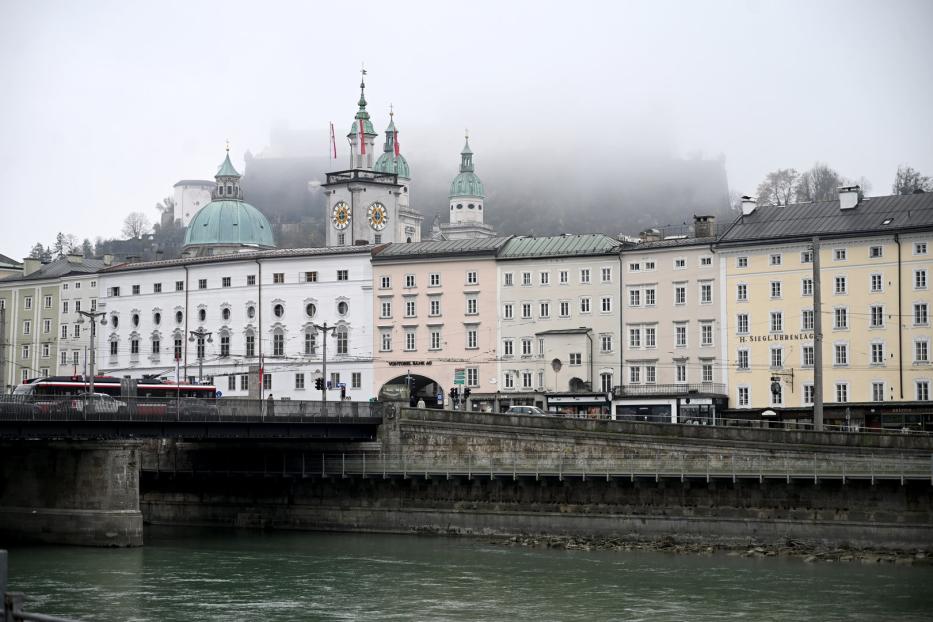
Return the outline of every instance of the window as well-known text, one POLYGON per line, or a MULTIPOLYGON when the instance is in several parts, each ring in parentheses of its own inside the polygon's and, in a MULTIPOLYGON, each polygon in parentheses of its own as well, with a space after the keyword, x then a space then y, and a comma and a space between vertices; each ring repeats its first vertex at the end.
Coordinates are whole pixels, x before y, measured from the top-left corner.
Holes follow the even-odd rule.
POLYGON ((876 328, 884 326, 884 321, 883 306, 879 305, 872 305, 870 308, 870 327, 876 328))
POLYGON ((872 274, 870 277, 870 292, 879 292, 883 291, 883 283, 881 274, 872 274))
POLYGON ((51 345, 47 343, 43 344, 42 343, 41 357, 44 358, 48 358, 50 357, 51 345))
POLYGON ((477 331, 475 328, 467 329, 466 349, 475 349, 478 347, 477 342, 477 331))
MULTIPOLYGON (((68 363, 67 356, 67 352, 63 351, 60 354, 60 365, 65 365, 68 363)), ((77 350, 73 353, 75 356, 74 365, 78 365, 77 354, 77 350)))
POLYGON ((803 296, 813 296, 813 282, 812 278, 804 278, 801 282, 801 292, 803 296))
POLYGON ((702 267, 711 266, 712 264, 712 257, 706 256, 704 256, 700 258, 700 266, 702 267))
POLYGON ((675 378, 675 382, 680 383, 687 383, 687 369, 686 365, 682 363, 678 363, 675 368, 676 372, 675 378))
POLYGON ((918 380, 915 384, 915 399, 918 401, 930 401, 930 382, 926 380, 918 380))
POLYGON ((550 272, 539 272, 539 281, 540 285, 545 286, 549 285, 550 272))
POLYGON ((440 330, 436 329, 432 329, 430 332, 430 350, 440 350, 442 346, 441 334, 440 330))
POLYGON ((645 333, 645 348, 656 348, 656 327, 647 327, 644 329, 645 333))
POLYGON ((779 347, 771 347, 770 352, 770 369, 781 369, 783 366, 783 348, 778 346, 779 347))
POLYGON ((380 306, 380 319, 387 319, 392 317, 392 302, 389 300, 382 300, 380 306))
POLYGON ((344 233, 339 233, 337 236, 337 246, 341 246, 345 245, 346 238, 344 233))
POLYGON ((348 275, 348 270, 344 269, 342 270, 337 270, 337 281, 347 281, 349 280, 348 275))
POLYGON ((884 343, 875 342, 870 344, 871 350, 871 365, 884 365, 884 343))
POLYGON ((416 336, 414 330, 407 330, 405 337, 405 351, 414 351, 416 348, 416 336))
POLYGON ((700 283, 700 304, 708 304, 712 303, 712 284, 708 283, 700 283))
POLYGON ((848 366, 848 344, 834 344, 834 366, 848 366))
POLYGON ((509 357, 514 355, 514 343, 512 339, 503 339, 503 356, 509 357))
POLYGON ((638 384, 641 382, 640 377, 641 372, 641 368, 637 366, 633 366, 629 368, 630 376, 629 380, 631 384, 638 384))
POLYGON ((814 345, 804 345, 801 350, 802 356, 802 367, 813 367, 814 363, 814 345))
POLYGON ((779 311, 772 311, 770 314, 770 332, 774 333, 778 333, 783 331, 783 312, 779 311))
POLYGON ((782 265, 782 254, 771 254, 769 260, 769 266, 778 266, 782 265))
POLYGON ((160 354, 161 347, 160 344, 160 339, 154 336, 151 341, 151 354, 157 356, 160 354))
POLYGON ((339 326, 335 331, 337 346, 337 355, 344 355, 348 354, 348 330, 346 326, 339 326))
POLYGON ((644 265, 644 269, 647 271, 651 271, 655 270, 655 261, 651 260, 652 261, 645 261, 644 265))
POLYGON ((608 296, 603 296, 605 297, 601 297, 601 312, 606 313, 610 313, 612 310, 612 297, 608 296))
POLYGON ((522 306, 522 319, 530 319, 532 316, 532 305, 529 303, 522 303, 521 308, 522 306))
POLYGON ((429 298, 430 306, 430 310, 429 315, 436 317, 441 315, 441 303, 440 298, 436 297, 429 298))
POLYGON ((746 349, 739 349, 737 353, 736 361, 738 370, 749 370, 749 351, 746 349))
POLYGON ((254 318, 256 314, 256 310, 254 306, 251 305, 247 307, 247 316, 250 320, 254 318))
POLYGON ((434 287, 440 287, 441 283, 440 273, 431 273, 429 276, 429 286, 434 287))
POLYGON ((549 309, 549 302, 541 302, 539 306, 539 317, 545 319, 550 318, 549 309))
POLYGON ((280 303, 278 303, 273 306, 273 313, 275 317, 280 318, 284 316, 284 306, 280 303))
POLYGON ((930 362, 929 355, 929 341, 925 339, 917 339, 914 344, 914 363, 925 364, 930 362))
POLYGON ((388 276, 381 276, 380 281, 380 288, 383 289, 390 289, 391 287, 391 278, 388 276))
POLYGON ((749 404, 749 387, 738 387, 737 392, 737 401, 739 407, 747 407, 749 404))
POLYGON ((522 338, 521 342, 522 348, 521 354, 524 358, 532 355, 532 340, 529 338, 522 338))
POLYGON ((223 288, 227 288, 231 287, 231 277, 222 277, 222 286, 223 288))
POLYGON ((746 284, 737 284, 736 297, 737 301, 748 301, 748 290, 746 284))
POLYGON ((739 268, 747 268, 748 264, 748 257, 746 256, 741 256, 736 258, 736 267, 739 268))
POLYGON ((636 289, 631 289, 629 292, 630 297, 629 306, 636 307, 640 306, 640 302, 641 300, 640 296, 641 294, 640 290, 636 289))
POLYGON ((927 273, 926 269, 919 269, 914 271, 914 289, 923 290, 927 289, 927 273))
POLYGON ((641 264, 637 262, 633 262, 629 263, 629 271, 632 272, 639 272, 641 269, 641 264))
POLYGON ((512 372, 505 372, 504 377, 504 386, 506 389, 510 389, 514 388, 514 377, 512 372))
POLYGON ((838 295, 842 295, 847 293, 847 278, 843 276, 836 276, 834 280, 835 287, 834 288, 834 293, 838 295))
POLYGON ((600 351, 603 353, 609 353, 613 351, 613 338, 611 334, 604 334, 600 336, 600 351))
POLYGON ((590 313, 590 297, 582 297, 580 300, 580 313, 590 313))
POLYGON ((686 304, 686 286, 675 286, 675 305, 682 305, 686 304))
POLYGON ((532 389, 532 376, 531 372, 527 371, 522 371, 522 387, 525 389, 532 389))
POLYGON ((26 319, 23 323, 23 335, 30 335, 31 333, 31 321, 26 319))
POLYGON ((675 324, 675 343, 676 347, 687 347, 687 328, 686 324, 675 324))
POLYGON ((262 389, 268 390, 272 389, 272 373, 264 373, 262 379, 262 389))
POLYGON ((81 327, 80 324, 77 324, 73 325, 73 338, 78 339, 80 336, 81 327))
POLYGON ((117 356, 118 352, 118 342, 116 341, 111 341, 110 344, 110 355, 113 356, 117 356))
POLYGON ((648 384, 654 384, 656 381, 656 367, 653 365, 646 365, 645 368, 645 382, 648 384))
POLYGON ((601 283, 610 283, 612 280, 612 267, 601 267, 601 283))
POLYGON ((389 331, 383 331, 381 334, 381 351, 391 351, 392 347, 391 332, 389 331))
POLYGON ((613 377, 611 373, 607 372, 600 373, 600 385, 602 393, 608 393, 612 392, 613 377))
POLYGON ((811 384, 803 384, 803 401, 804 405, 809 405, 813 404, 814 398, 814 386, 811 384))
POLYGON ((702 370, 702 383, 713 383, 713 363, 703 363, 701 368, 702 370))
POLYGON ((91 307, 91 311, 96 311, 97 309, 97 299, 91 299, 90 302, 91 307))
POLYGON ((204 308, 198 310, 198 318, 200 322, 204 322, 206 319, 206 309, 202 309, 204 308))
POLYGON ((136 284, 132 285, 131 289, 132 295, 139 295, 140 293, 140 285, 136 284))
POLYGON ((815 318, 813 310, 802 310, 801 315, 801 329, 805 331, 809 331, 814 330, 814 322, 815 318))
POLYGON ((674 261, 674 268, 677 269, 684 269, 686 264, 686 262, 684 258, 676 258, 674 261))
POLYGON ((256 285, 256 275, 247 275, 246 280, 247 287, 248 286, 252 286, 256 285))
POLYGON ((207 279, 199 279, 198 284, 198 289, 207 289, 207 279))
POLYGON ((569 364, 572 366, 578 366, 582 364, 582 353, 569 353, 569 364))
POLYGON ((644 290, 644 302, 646 306, 654 306, 656 303, 656 290, 653 288, 648 288, 644 290))
POLYGON ((175 291, 183 291, 184 289, 184 281, 176 281, 175 284, 175 291))
POLYGON ((869 258, 879 258, 883 257, 883 246, 871 246, 869 250, 869 258))
POLYGON ((318 275, 316 271, 305 271, 304 274, 304 282, 313 283, 318 281, 318 275))
POLYGON ((466 274, 466 284, 471 285, 477 285, 478 281, 477 271, 468 271, 466 274))
POLYGON ((514 317, 513 312, 513 304, 509 303, 503 305, 503 319, 511 319, 514 317))
POLYGON ((629 328, 629 348, 634 349, 641 347, 641 328, 629 328))
POLYGON ((845 261, 847 258, 847 248, 838 248, 834 250, 834 261, 845 261))
POLYGON ((848 315, 847 308, 843 307, 834 309, 834 329, 841 330, 848 328, 848 315))
POLYGON ((477 298, 474 296, 469 296, 466 300, 466 315, 474 315, 478 314, 477 307, 477 298))
POLYGON ((405 299, 405 316, 410 318, 416 315, 416 299, 405 299))
POLYGON ((565 317, 570 317, 570 302, 566 301, 560 301, 560 317, 567 318, 565 317))
POLYGON ((848 402, 848 387, 847 383, 836 383, 836 402, 841 403, 848 402))
MULTIPOLYGON (((26 359, 30 358, 30 345, 26 344, 22 346, 21 354, 21 358, 26 359)), ((114 344, 112 345, 115 345, 115 341, 114 344)), ((111 353, 114 354, 114 352, 111 353)))
POLYGON ((362 385, 362 372, 351 372, 351 389, 361 389, 362 385))
POLYGON ((813 261, 813 250, 808 250, 806 251, 802 251, 800 255, 800 262, 803 264, 811 264, 813 261))
POLYGON ((770 286, 771 298, 780 298, 782 294, 782 285, 781 281, 771 281, 770 286))
POLYGON ((239 376, 239 387, 241 391, 247 391, 249 387, 249 378, 248 374, 243 374, 239 376))
POLYGON ((530 286, 532 282, 531 281, 531 272, 523 272, 522 275, 522 285, 525 286, 530 286))
POLYGON ((285 277, 284 273, 273 273, 273 283, 276 284, 281 284, 285 283, 285 277))
POLYGON ((580 271, 580 284, 590 284, 590 268, 581 268, 580 271))
POLYGON ((28 309, 32 309, 32 297, 25 297, 24 300, 24 308, 28 310, 28 309))
POLYGON ((914 245, 914 255, 927 255, 927 242, 916 242, 914 245))
POLYGON ((43 326, 42 330, 43 334, 49 334, 51 331, 51 320, 49 319, 44 319, 43 322, 43 326))
POLYGON ((295 383, 293 387, 297 390, 303 390, 305 387, 305 373, 295 373, 294 378, 295 383))
POLYGON ((64 324, 62 325, 61 326, 61 338, 65 340, 68 336, 68 326, 64 324))
POLYGON ((928 307, 927 303, 914 303, 914 326, 924 326, 928 324, 928 307))
POLYGON ((173 344, 173 356, 174 360, 181 360, 182 356, 182 338, 175 338, 173 344))
POLYGON ((405 288, 414 288, 416 285, 415 278, 415 274, 405 274, 405 288))
POLYGON ((713 346, 713 325, 709 323, 701 324, 701 346, 713 346))
POLYGON ((513 273, 509 272, 507 272, 503 274, 503 285, 506 286, 512 286, 513 284, 513 273))

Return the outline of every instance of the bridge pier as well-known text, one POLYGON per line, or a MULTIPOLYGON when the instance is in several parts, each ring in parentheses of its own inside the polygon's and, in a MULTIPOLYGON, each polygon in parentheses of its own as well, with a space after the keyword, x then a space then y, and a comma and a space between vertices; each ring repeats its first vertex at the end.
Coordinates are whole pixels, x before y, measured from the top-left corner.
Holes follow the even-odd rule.
POLYGON ((139 507, 139 441, 7 441, 0 443, 0 541, 23 540, 60 544, 117 547, 143 545, 142 516, 139 507))

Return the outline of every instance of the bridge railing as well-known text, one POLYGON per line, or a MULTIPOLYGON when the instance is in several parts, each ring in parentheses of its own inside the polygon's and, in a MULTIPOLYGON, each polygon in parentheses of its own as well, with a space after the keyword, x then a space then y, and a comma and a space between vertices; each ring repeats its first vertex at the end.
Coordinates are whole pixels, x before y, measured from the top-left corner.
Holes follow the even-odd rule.
MULTIPOLYGON (((727 478, 834 479, 874 479, 927 480, 933 484, 933 456, 875 455, 847 456, 810 455, 799 453, 780 455, 760 455, 718 452, 633 452, 610 457, 594 457, 562 452, 532 453, 409 453, 391 454, 375 451, 333 453, 301 452, 285 453, 272 457, 264 455, 253 461, 246 455, 206 456, 203 462, 189 464, 187 470, 201 474, 222 473, 229 475, 273 475, 277 473, 285 477, 400 476, 448 477, 453 476, 523 477, 530 476, 582 477, 727 478)), ((177 471, 176 466, 158 467, 154 470, 177 471)))
POLYGON ((92 398, 85 396, 1 396, 0 401, 0 421, 206 421, 243 420, 275 422, 323 418, 350 419, 381 417, 380 407, 375 402, 337 401, 333 402, 234 398, 203 399, 193 398, 111 397, 107 396, 92 398))

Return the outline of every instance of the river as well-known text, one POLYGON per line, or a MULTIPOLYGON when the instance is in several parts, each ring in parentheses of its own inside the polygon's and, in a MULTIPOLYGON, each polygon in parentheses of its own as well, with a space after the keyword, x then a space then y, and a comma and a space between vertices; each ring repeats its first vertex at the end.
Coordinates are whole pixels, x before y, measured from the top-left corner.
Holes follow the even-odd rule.
POLYGON ((10 589, 28 594, 27 610, 97 621, 332 620, 507 620, 511 621, 582 620, 700 621, 705 620, 897 620, 901 622, 933 619, 933 567, 825 563, 809 564, 797 559, 766 558, 756 559, 719 555, 677 555, 655 552, 575 551, 501 546, 477 539, 409 536, 148 528, 144 549, 106 549, 42 546, 10 548, 10 589))

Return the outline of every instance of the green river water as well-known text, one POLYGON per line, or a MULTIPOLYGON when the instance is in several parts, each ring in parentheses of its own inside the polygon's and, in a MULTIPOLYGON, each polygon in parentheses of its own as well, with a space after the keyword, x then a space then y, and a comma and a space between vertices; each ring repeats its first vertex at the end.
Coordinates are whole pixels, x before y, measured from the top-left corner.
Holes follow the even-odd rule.
POLYGON ((114 621, 293 620, 501 620, 518 621, 575 620, 753 620, 804 620, 808 622, 843 620, 933 620, 933 567, 826 563, 808 564, 796 559, 751 559, 721 555, 695 556, 648 552, 575 551, 501 546, 476 539, 404 536, 155 528, 147 530, 144 549, 104 549, 44 546, 10 547, 10 589, 27 593, 29 610, 89 620, 114 621))

